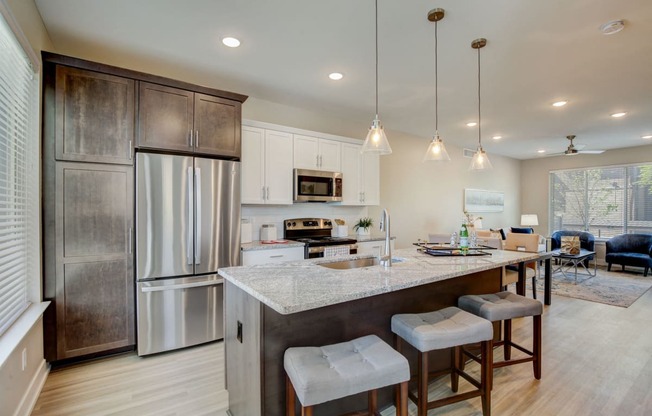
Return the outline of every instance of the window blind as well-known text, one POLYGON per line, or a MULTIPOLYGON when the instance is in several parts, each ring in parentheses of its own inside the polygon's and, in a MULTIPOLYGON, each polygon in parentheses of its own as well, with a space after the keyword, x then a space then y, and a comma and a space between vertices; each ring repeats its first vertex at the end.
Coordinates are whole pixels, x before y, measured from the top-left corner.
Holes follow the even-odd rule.
POLYGON ((31 249, 36 242, 32 241, 38 217, 38 206, 32 206, 38 187, 38 178, 38 168, 34 170, 39 150, 34 148, 35 127, 37 114, 34 109, 38 102, 37 84, 28 57, 16 39, 6 20, 0 15, 0 335, 4 332, 29 305, 28 288, 29 275, 34 253, 31 249))

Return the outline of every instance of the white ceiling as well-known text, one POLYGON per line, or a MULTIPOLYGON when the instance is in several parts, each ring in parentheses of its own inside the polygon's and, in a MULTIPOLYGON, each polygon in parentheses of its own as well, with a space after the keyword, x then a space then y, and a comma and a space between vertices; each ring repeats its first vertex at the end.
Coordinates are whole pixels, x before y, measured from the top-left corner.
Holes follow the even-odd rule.
MULTIPOLYGON (((482 142, 487 152, 525 159, 537 157, 537 149, 546 149, 548 153, 562 152, 568 144, 565 135, 577 134, 575 143, 587 150, 637 146, 649 143, 640 136, 652 133, 652 1, 648 0, 409 0, 379 0, 379 84, 380 117, 387 130, 402 131, 428 139, 434 132, 434 24, 427 20, 427 12, 436 7, 445 8, 446 16, 439 24, 439 130, 445 142, 474 149, 477 143, 477 128, 466 127, 464 123, 477 119, 477 53, 470 46, 472 40, 484 36, 489 43, 482 51, 482 142), (599 30, 600 25, 614 19, 624 19, 626 26, 623 32, 605 37, 599 30), (570 101, 566 107, 552 108, 552 102, 564 99, 570 101), (627 116, 615 120, 609 114, 626 110, 627 116), (496 133, 504 137, 499 142, 491 139, 496 133)), ((360 122, 364 127, 374 117, 374 0, 187 0, 35 0, 57 51, 102 48, 166 65, 185 66, 189 72, 214 74, 216 87, 283 104, 307 108, 360 122), (225 36, 239 37, 243 45, 236 49, 227 48, 219 42, 225 36), (326 76, 333 71, 344 72, 344 79, 335 83, 326 76)))

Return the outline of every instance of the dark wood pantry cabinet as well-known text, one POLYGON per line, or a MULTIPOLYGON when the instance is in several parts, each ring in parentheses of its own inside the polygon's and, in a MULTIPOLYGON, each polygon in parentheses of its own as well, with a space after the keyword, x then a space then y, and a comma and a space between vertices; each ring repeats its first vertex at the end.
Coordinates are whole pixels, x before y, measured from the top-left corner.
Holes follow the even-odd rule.
POLYGON ((172 153, 201 153, 229 159, 238 159, 240 154, 241 105, 247 96, 208 88, 70 57, 43 52, 42 198, 43 248, 43 298, 52 301, 44 316, 44 348, 46 361, 62 362, 133 349, 136 343, 135 328, 134 211, 135 177, 134 152, 137 147, 172 153))

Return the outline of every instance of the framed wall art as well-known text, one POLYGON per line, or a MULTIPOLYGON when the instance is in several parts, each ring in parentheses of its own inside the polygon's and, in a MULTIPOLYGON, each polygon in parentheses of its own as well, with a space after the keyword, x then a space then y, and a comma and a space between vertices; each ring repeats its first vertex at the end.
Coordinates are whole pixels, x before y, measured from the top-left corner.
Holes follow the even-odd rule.
POLYGON ((504 211, 504 193, 502 192, 484 190, 470 189, 464 189, 464 210, 471 213, 482 212, 500 212, 504 211))

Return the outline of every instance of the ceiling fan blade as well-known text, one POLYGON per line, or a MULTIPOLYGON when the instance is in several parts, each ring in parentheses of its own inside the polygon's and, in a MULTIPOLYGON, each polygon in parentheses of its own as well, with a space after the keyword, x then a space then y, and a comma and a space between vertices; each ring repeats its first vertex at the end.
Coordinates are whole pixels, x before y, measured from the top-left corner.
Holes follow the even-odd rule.
POLYGON ((605 152, 605 150, 582 150, 578 152, 582 154, 600 154, 605 152))

